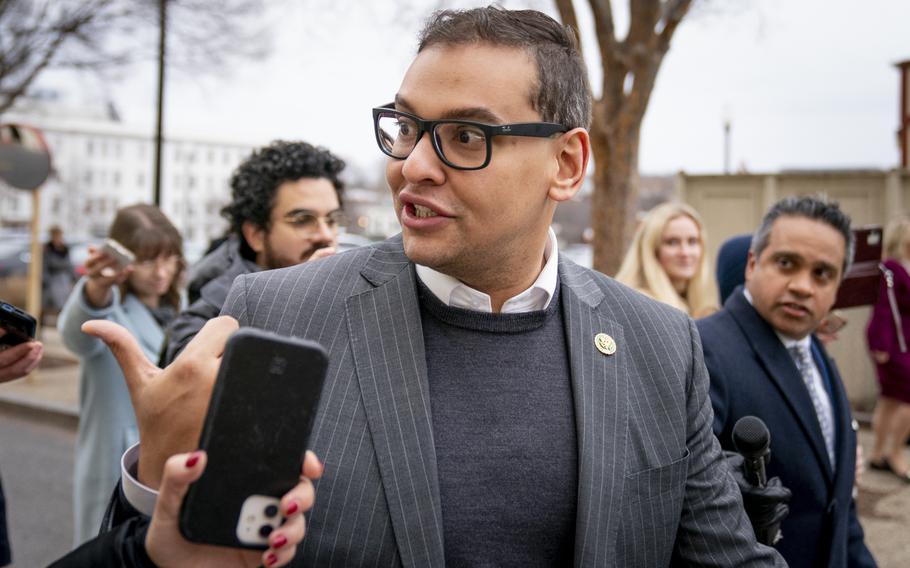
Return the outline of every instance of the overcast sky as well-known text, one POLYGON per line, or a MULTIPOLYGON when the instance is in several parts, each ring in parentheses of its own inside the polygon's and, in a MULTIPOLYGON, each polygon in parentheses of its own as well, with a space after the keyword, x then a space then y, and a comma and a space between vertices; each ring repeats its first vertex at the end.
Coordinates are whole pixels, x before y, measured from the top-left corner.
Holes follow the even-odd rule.
MULTIPOLYGON (((692 13, 680 27, 662 67, 643 127, 640 163, 643 173, 720 172, 723 166, 723 116, 732 121, 732 164, 756 172, 793 168, 893 167, 897 163, 898 73, 893 63, 910 58, 910 0, 717 0, 692 13)), ((329 147, 352 163, 372 170, 382 159, 372 135, 370 108, 391 100, 414 53, 416 31, 433 0, 366 2, 315 0, 287 0, 266 17, 273 39, 271 54, 265 61, 240 65, 227 76, 202 78, 173 74, 169 77, 166 126, 171 133, 260 144, 276 138, 303 139, 329 147)), ((155 86, 152 66, 137 66, 112 92, 126 122, 151 130, 155 86)), ((591 36, 584 29, 586 54, 592 67, 592 84, 600 81, 591 36)), ((507 7, 529 6, 555 13, 548 0, 504 1, 507 7)), ((613 0, 619 30, 625 25, 624 2, 613 0)), ((589 21, 586 3, 576 0, 582 25, 589 21)))

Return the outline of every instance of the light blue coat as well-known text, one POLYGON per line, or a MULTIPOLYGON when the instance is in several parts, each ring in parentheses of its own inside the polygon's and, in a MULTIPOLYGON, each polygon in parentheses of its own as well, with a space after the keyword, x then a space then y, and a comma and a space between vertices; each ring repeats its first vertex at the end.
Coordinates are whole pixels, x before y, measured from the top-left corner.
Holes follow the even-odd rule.
POLYGON ((141 345, 146 356, 153 362, 157 361, 164 338, 164 332, 148 310, 135 296, 128 294, 122 300, 117 287, 112 288, 113 296, 110 306, 99 309, 93 308, 86 301, 83 293, 85 282, 84 277, 76 284, 59 317, 58 326, 65 346, 81 358, 80 395, 80 416, 75 456, 74 487, 74 541, 77 546, 97 535, 107 503, 120 476, 120 456, 132 445, 138 441, 138 432, 135 417, 123 374, 113 355, 102 341, 81 331, 81 325, 88 320, 103 319, 117 323, 128 329, 141 345))

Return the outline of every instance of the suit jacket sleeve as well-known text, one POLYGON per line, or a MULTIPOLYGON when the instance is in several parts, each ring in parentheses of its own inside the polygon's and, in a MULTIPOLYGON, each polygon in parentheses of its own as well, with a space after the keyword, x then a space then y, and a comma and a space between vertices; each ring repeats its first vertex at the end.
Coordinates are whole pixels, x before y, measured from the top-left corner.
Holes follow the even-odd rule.
POLYGON ((126 568, 155 568, 155 564, 149 558, 145 549, 145 539, 149 524, 149 518, 142 516, 130 518, 113 530, 102 534, 87 542, 50 565, 50 568, 80 568, 88 566, 97 567, 126 568))
POLYGON ((688 421, 686 446, 690 454, 690 463, 686 485, 685 501, 681 517, 674 564, 708 566, 787 566, 775 549, 759 544, 743 508, 740 491, 729 470, 718 442, 712 431, 713 413, 709 394, 709 380, 702 353, 701 343, 693 322, 689 320, 692 353, 687 390, 687 409, 688 421))
POLYGON ((256 274, 242 275, 235 278, 219 315, 227 315, 236 318, 241 326, 249 325, 247 314, 247 279, 256 277, 257 273, 256 274))
POLYGON ((866 545, 864 541, 864 532, 859 522, 856 510, 855 500, 851 500, 848 524, 848 543, 847 547, 848 565, 851 568, 876 568, 877 565, 866 545))

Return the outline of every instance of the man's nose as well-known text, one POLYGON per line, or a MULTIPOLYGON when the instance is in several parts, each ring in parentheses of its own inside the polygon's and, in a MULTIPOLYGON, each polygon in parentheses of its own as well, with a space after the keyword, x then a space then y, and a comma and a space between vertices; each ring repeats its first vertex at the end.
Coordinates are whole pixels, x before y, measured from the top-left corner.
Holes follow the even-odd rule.
POLYGON ((789 281, 788 289, 795 294, 803 297, 812 295, 814 289, 814 285, 812 280, 812 276, 809 270, 801 270, 792 275, 789 281))
POLYGON ((442 162, 437 155, 432 142, 432 132, 425 132, 402 165, 402 174, 409 184, 416 185, 423 183, 439 184, 443 182, 445 178, 442 162))
POLYGON ((312 240, 319 242, 334 244, 337 237, 337 227, 328 223, 326 219, 320 216, 317 221, 317 226, 315 231, 312 235, 312 240))

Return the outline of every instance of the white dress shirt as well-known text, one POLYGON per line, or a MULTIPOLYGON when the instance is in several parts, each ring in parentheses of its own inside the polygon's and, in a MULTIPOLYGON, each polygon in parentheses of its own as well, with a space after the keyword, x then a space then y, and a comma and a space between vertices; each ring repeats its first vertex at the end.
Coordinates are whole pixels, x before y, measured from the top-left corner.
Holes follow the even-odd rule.
MULTIPOLYGON (((502 306, 501 313, 518 313, 543 310, 547 308, 555 292, 557 282, 558 248, 555 232, 550 227, 544 254, 545 264, 534 283, 527 289, 506 301, 502 306)), ((416 272, 422 283, 442 302, 448 306, 470 310, 491 313, 493 310, 490 296, 468 286, 451 276, 439 272, 431 268, 417 264, 416 272)))

